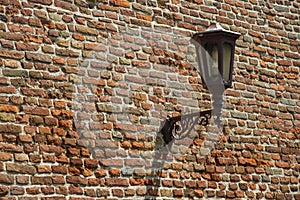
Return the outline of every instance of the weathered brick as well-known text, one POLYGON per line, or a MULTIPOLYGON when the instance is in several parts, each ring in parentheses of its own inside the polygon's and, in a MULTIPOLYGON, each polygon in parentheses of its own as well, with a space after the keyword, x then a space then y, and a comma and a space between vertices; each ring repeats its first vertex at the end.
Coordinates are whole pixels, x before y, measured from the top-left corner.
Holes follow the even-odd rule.
POLYGON ((88 43, 84 43, 84 49, 89 50, 97 51, 101 51, 105 52, 107 49, 108 48, 104 45, 100 44, 88 43))
POLYGON ((135 194, 135 190, 133 189, 125 189, 124 192, 125 196, 134 196, 135 194))
POLYGON ((6 133, 17 134, 22 132, 22 127, 18 125, 10 124, 0 124, 0 133, 6 133))
POLYGON ((40 199, 45 200, 66 200, 66 197, 58 196, 53 196, 51 197, 43 197, 40 199))
POLYGON ((25 39, 24 38, 22 34, 18 33, 2 32, 0 32, 0 38, 8 40, 20 41, 21 39, 21 41, 25 39))
POLYGON ((15 45, 16 45, 16 49, 20 51, 37 51, 39 49, 39 45, 34 44, 30 44, 21 42, 16 42, 15 45))
POLYGON ((23 106, 22 108, 25 113, 28 114, 36 115, 45 116, 49 115, 49 110, 50 109, 46 108, 31 106, 23 106))
POLYGON ((58 0, 54 0, 54 2, 55 6, 60 7, 64 9, 65 9, 76 12, 78 10, 77 6, 76 6, 73 4, 66 2, 58 0))
POLYGON ((31 182, 34 184, 39 185, 51 185, 52 183, 52 178, 49 176, 44 176, 46 177, 42 176, 34 176, 31 178, 31 182))
POLYGON ((18 77, 28 77, 28 71, 26 70, 10 69, 4 69, 3 71, 2 69, 3 75, 7 76, 18 77))
POLYGON ((126 8, 129 8, 130 6, 130 5, 129 1, 125 0, 111 0, 109 1, 113 4, 111 5, 124 7, 126 8))
POLYGON ((138 159, 126 159, 125 161, 125 165, 128 166, 144 166, 145 164, 144 160, 138 159))
POLYGON ((244 1, 224 0, 224 2, 198 0, 190 1, 149 1, 105 0, 96 2, 55 0, 31 0, 24 2, 2 0, 0 8, 0 63, 2 76, 0 80, 0 133, 0 172, 1 192, 2 199, 67 199, 69 195, 72 200, 101 198, 112 199, 150 196, 160 198, 173 198, 284 199, 298 199, 299 182, 297 178, 299 169, 298 121, 300 117, 298 107, 299 49, 298 33, 300 29, 295 24, 299 4, 292 2, 269 1, 260 11, 260 2, 256 0, 244 1), (224 97, 224 135, 215 136, 210 134, 215 128, 196 125, 195 130, 200 131, 195 140, 178 147, 179 141, 169 148, 188 155, 172 154, 176 162, 166 163, 160 173, 145 171, 139 168, 151 167, 152 150, 160 147, 160 140, 156 141, 152 133, 157 132, 160 119, 168 114, 173 115, 201 107, 210 109, 214 92, 204 87, 195 62, 195 49, 190 42, 191 36, 197 31, 204 31, 214 17, 224 29, 241 32, 242 36, 237 41, 233 74, 233 87, 226 90, 224 97), (92 106, 83 106, 83 112, 72 113, 74 94, 85 101, 91 101, 92 106), (106 102, 114 103, 124 109, 117 109, 106 102), (146 180, 146 175, 152 176, 153 180, 146 180), (90 132, 81 133, 87 127, 90 132), (200 155, 209 151, 209 156, 200 155), (201 148, 207 145, 215 148, 201 148), (74 83, 78 92, 74 93, 74 83), (161 183, 165 188, 157 188, 161 183), (265 14, 258 17, 259 11, 265 14), (97 4, 97 9, 91 8, 97 4), (128 118, 130 123, 124 122, 128 118))
POLYGON ((1 144, 0 142, 0 149, 4 149, 8 152, 22 152, 23 150, 22 146, 12 144, 8 143, 3 143, 1 144))
POLYGON ((16 183, 23 185, 24 183, 24 185, 29 184, 29 176, 18 175, 17 177, 16 175, 16 183))
POLYGON ((82 188, 74 185, 70 185, 69 188, 69 193, 72 194, 77 194, 78 195, 83 194, 83 192, 82 188))
POLYGON ((14 176, 10 175, 2 174, 0 174, 0 183, 7 184, 14 184, 14 176))
POLYGON ((24 52, 20 52, 12 50, 10 50, 0 49, 0 57, 10 58, 19 60, 24 58, 25 56, 24 52))
POLYGON ((136 16, 139 20, 140 19, 148 21, 152 21, 152 16, 150 15, 148 15, 137 13, 136 16))
POLYGON ((51 168, 53 173, 63 174, 67 174, 68 171, 66 166, 56 165, 58 166, 52 166, 51 168))
POLYGON ((42 152, 51 153, 56 153, 54 154, 59 155, 65 152, 65 151, 62 147, 58 146, 50 145, 40 145, 40 149, 42 152))
POLYGON ((98 35, 99 34, 97 30, 95 29, 84 26, 77 25, 75 26, 76 30, 77 31, 84 34, 94 35, 98 35))
POLYGON ((78 185, 76 184, 82 185, 86 185, 87 183, 87 179, 85 178, 83 178, 79 176, 67 176, 66 179, 67 183, 75 184, 78 185))
POLYGON ((51 173, 51 167, 46 165, 40 165, 42 166, 38 166, 37 169, 38 173, 51 173))
POLYGON ((94 159, 85 159, 84 161, 84 165, 87 167, 92 168, 96 168, 98 165, 98 161, 94 159))
POLYGON ((106 178, 106 185, 109 186, 122 186, 124 187, 129 186, 129 183, 127 179, 123 178, 106 178))
POLYGON ((124 191, 121 189, 112 189, 113 196, 122 197, 124 196, 124 191))
POLYGON ((37 61, 41 62, 50 63, 52 62, 52 60, 51 56, 43 54, 37 53, 26 52, 26 58, 29 60, 37 61))
POLYGON ((8 194, 9 191, 9 187, 5 186, 0 186, 0 195, 3 196, 7 194, 8 194))
POLYGON ((20 133, 19 138, 20 142, 26 143, 30 143, 34 140, 32 140, 32 136, 31 135, 21 134, 20 133))
POLYGON ((42 47, 42 51, 46 53, 52 53, 50 54, 54 53, 54 48, 51 46, 45 45, 43 46, 42 47))
POLYGON ((56 54, 59 55, 64 56, 77 57, 79 56, 79 52, 73 51, 74 50, 64 49, 55 49, 56 54))
POLYGON ((14 87, 8 86, 0 86, 0 93, 13 94, 15 94, 16 93, 16 89, 14 87))
POLYGON ((36 168, 34 166, 22 164, 12 163, 6 163, 6 170, 8 171, 27 174, 32 174, 32 175, 36 173, 36 168))
POLYGON ((43 97, 47 97, 47 93, 45 89, 38 88, 34 89, 36 88, 21 88, 21 93, 22 91, 23 95, 30 96, 36 96, 43 97))
POLYGON ((133 24, 140 26, 147 27, 151 27, 151 22, 144 20, 136 19, 132 19, 129 21, 133 24))
POLYGON ((108 190, 110 189, 99 188, 101 189, 97 189, 97 195, 101 197, 104 197, 109 196, 110 191, 108 190))
POLYGON ((140 11, 144 13, 151 14, 152 14, 153 11, 149 8, 146 6, 144 6, 138 3, 134 3, 132 4, 132 8, 133 8, 140 11))
POLYGON ((4 60, 4 65, 7 67, 12 68, 16 68, 20 67, 20 62, 19 61, 7 59, 8 60, 4 60))
POLYGON ((51 0, 28 0, 31 2, 42 4, 47 5, 51 5, 53 1, 51 0))
POLYGON ((121 159, 102 159, 99 161, 101 165, 106 167, 110 166, 114 167, 112 166, 117 167, 122 167, 124 163, 125 162, 121 159))
POLYGON ((291 167, 290 164, 291 163, 285 162, 276 162, 275 165, 280 168, 287 168, 287 169, 291 167))

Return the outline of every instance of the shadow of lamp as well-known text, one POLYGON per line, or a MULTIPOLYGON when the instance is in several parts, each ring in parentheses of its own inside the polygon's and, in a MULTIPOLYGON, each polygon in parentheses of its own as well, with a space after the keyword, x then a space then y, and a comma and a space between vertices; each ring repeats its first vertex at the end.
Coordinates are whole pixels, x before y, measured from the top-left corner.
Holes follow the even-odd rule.
POLYGON ((189 134, 193 127, 197 124, 205 126, 209 123, 209 119, 214 115, 216 118, 215 123, 220 126, 221 118, 222 101, 224 90, 232 86, 232 75, 234 59, 235 42, 240 37, 240 33, 238 33, 224 29, 216 23, 212 23, 206 31, 196 33, 192 36, 191 41, 195 46, 196 50, 198 67, 201 76, 209 91, 212 95, 213 105, 213 109, 190 114, 173 117, 168 116, 165 121, 163 126, 160 131, 166 144, 170 143, 174 139, 181 139, 189 134))

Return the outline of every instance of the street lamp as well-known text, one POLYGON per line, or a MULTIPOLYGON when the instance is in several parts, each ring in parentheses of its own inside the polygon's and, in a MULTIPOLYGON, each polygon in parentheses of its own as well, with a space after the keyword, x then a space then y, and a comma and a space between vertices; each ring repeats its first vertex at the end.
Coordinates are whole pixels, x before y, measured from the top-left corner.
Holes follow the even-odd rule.
POLYGON ((222 81, 225 88, 226 89, 231 86, 232 82, 232 74, 234 58, 235 42, 240 36, 240 33, 235 32, 226 30, 216 23, 212 23, 206 31, 200 32, 193 35, 192 40, 196 47, 197 59, 199 66, 200 73, 205 82, 208 81, 217 81, 219 76, 221 75, 222 81))
MULTIPOLYGON (((199 66, 200 75, 210 91, 213 95, 214 114, 217 115, 217 123, 219 123, 220 119, 222 104, 222 98, 224 90, 230 87, 232 83, 232 74, 234 58, 235 42, 240 36, 240 34, 235 32, 226 30, 217 24, 212 22, 208 29, 205 31, 194 34, 191 40, 196 48, 197 61, 199 66)), ((160 131, 166 144, 170 143, 174 139, 180 139, 188 135, 193 128, 197 123, 202 126, 206 126, 212 116, 212 110, 206 110, 206 111, 173 117, 168 116, 164 123, 164 124, 160 131)))

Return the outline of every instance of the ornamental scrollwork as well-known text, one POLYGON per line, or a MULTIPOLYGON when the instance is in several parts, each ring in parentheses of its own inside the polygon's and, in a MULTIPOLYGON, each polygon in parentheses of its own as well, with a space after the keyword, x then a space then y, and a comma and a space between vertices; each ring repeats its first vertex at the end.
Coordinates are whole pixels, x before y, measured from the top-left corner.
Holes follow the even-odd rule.
POLYGON ((182 139, 189 135, 189 134, 196 124, 204 126, 208 125, 212 110, 205 110, 207 111, 203 111, 174 117, 167 116, 163 126, 160 131, 166 144, 170 143, 173 139, 177 139, 175 140, 182 139))

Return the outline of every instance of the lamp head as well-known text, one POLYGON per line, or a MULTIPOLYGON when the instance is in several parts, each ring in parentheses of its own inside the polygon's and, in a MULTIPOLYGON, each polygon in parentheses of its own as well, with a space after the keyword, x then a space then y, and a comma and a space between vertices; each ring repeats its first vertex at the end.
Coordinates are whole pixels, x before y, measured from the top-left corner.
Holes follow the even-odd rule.
POLYGON ((219 25, 215 23, 211 23, 211 24, 207 30, 202 32, 199 32, 193 35, 192 40, 196 47, 197 59, 201 75, 207 85, 209 80, 210 82, 220 81, 224 85, 225 89, 231 86, 232 82, 232 76, 234 57, 235 44, 236 40, 240 37, 240 33, 229 31, 224 29, 219 25))

